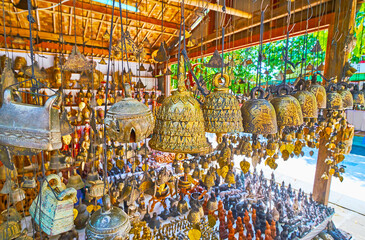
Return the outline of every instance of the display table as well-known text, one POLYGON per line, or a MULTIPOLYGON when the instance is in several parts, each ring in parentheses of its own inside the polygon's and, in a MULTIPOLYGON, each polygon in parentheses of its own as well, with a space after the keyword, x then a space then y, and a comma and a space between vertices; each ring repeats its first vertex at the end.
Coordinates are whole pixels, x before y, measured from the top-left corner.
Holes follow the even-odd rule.
POLYGON ((348 110, 346 111, 347 117, 348 122, 354 126, 355 130, 360 131, 365 131, 365 111, 361 110, 348 110))

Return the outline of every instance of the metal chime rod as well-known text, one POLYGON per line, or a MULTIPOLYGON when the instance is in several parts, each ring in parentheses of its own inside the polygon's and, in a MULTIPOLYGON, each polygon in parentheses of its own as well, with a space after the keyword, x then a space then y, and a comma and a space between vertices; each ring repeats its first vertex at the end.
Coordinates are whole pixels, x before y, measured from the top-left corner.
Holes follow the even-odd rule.
POLYGON ((224 62, 224 40, 225 28, 224 24, 226 12, 226 2, 227 1, 223 0, 222 13, 223 11, 222 20, 222 55, 221 72, 221 77, 223 78, 224 62))

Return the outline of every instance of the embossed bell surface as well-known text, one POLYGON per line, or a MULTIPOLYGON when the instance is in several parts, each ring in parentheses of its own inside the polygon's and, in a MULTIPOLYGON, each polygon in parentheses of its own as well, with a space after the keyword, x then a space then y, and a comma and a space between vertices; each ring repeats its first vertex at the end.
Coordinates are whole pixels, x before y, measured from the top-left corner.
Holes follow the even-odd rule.
POLYGON ((360 92, 357 84, 352 92, 353 97, 354 105, 358 105, 363 106, 365 102, 364 98, 364 94, 361 90, 360 92))
POLYGON ((7 221, 0 224, 0 239, 3 240, 15 239, 21 232, 21 225, 17 223, 19 222, 9 221, 7 221))
POLYGON ((327 98, 326 90, 323 86, 318 84, 314 84, 309 87, 309 91, 313 93, 314 94, 316 98, 317 104, 318 109, 324 109, 326 108, 327 98))
POLYGON ((350 91, 345 89, 341 90, 338 91, 338 92, 341 96, 342 97, 343 109, 353 109, 353 97, 350 91))
POLYGON ((34 199, 30 207, 29 212, 32 217, 35 221, 40 227, 47 235, 52 236, 69 231, 74 227, 74 204, 77 200, 76 197, 77 191, 72 188, 63 189, 62 182, 59 176, 55 174, 51 174, 47 176, 47 181, 43 181, 42 188, 40 194, 42 194, 40 202, 39 195, 34 199), (48 183, 52 181, 56 182, 54 186, 52 186, 53 190, 49 187, 48 183))
POLYGON ((277 127, 277 123, 275 110, 272 104, 267 100, 262 98, 264 93, 262 88, 253 88, 251 94, 251 99, 243 103, 241 109, 243 124, 244 132, 260 135, 259 134, 267 135, 265 134, 274 134, 278 131, 277 127), (260 90, 261 94, 260 98, 255 99, 255 92, 260 90))
POLYGON ((130 97, 130 88, 129 84, 125 84, 126 99, 125 98, 111 106, 106 115, 105 121, 106 129, 108 136, 112 139, 122 143, 137 142, 141 141, 147 137, 152 133, 154 124, 154 120, 153 115, 150 109, 145 105, 137 100, 130 97))
POLYGON ((181 73, 179 77, 178 90, 173 92, 172 95, 165 99, 162 104, 157 110, 155 126, 152 137, 149 142, 149 146, 153 149, 166 152, 183 153, 199 153, 207 151, 209 148, 205 135, 203 113, 197 100, 193 97, 192 93, 186 90, 183 73, 184 73, 183 58, 180 61, 180 71, 181 73))
POLYGON ((66 156, 62 154, 58 149, 51 157, 49 165, 49 169, 52 170, 59 170, 67 167, 66 162, 66 156))
MULTIPOLYGON (((318 118, 318 107, 315 95, 311 92, 304 90, 298 90, 293 96, 298 100, 301 107, 302 113, 304 118, 318 118)), ((299 85, 303 87, 304 85, 304 80, 300 80, 300 81, 297 86, 299 85)))
MULTIPOLYGON (((283 127, 287 126, 289 127, 298 126, 303 124, 303 117, 300 105, 298 101, 295 97, 288 95, 278 95, 270 101, 271 103, 274 107, 276 114, 277 121, 278 127, 283 127)), ((280 90, 278 90, 278 93, 280 93, 280 90)))
MULTIPOLYGON (((218 51, 219 50, 215 50, 212 57, 211 58, 208 63, 204 63, 205 68, 206 67, 215 68, 222 68, 222 62, 223 60, 221 56, 218 51)), ((229 64, 227 63, 225 63, 224 62, 223 67, 225 67, 229 64)))
POLYGON ((343 102, 342 98, 340 94, 336 92, 330 92, 328 93, 327 94, 327 109, 332 110, 343 110, 343 102))
POLYGON ((109 194, 103 197, 103 207, 95 212, 90 218, 85 231, 87 239, 97 240, 101 239, 106 240, 115 240, 124 239, 128 234, 131 228, 131 226, 128 215, 124 211, 117 207, 111 206, 109 194))
POLYGON ((213 79, 213 83, 215 86, 214 92, 210 93, 206 98, 202 107, 205 123, 205 128, 206 132, 217 133, 237 133, 243 131, 242 122, 242 118, 239 103, 236 97, 230 93, 228 88, 230 80, 228 75, 224 74, 222 79, 221 78, 221 74, 217 74, 213 79), (224 84, 223 86, 218 82, 224 79, 224 84))
POLYGON ((57 95, 50 97, 43 106, 40 106, 15 102, 11 88, 7 88, 4 93, 3 104, 0 109, 0 145, 11 146, 23 148, 31 148, 51 151, 62 147, 59 116, 58 109, 51 107, 58 98, 57 95))

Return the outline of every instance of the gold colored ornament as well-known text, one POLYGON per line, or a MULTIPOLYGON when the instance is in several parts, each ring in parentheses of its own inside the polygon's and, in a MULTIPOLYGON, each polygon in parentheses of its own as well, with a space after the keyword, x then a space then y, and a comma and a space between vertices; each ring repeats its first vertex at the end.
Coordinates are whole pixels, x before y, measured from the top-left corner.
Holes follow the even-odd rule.
MULTIPOLYGON (((314 84, 313 84, 309 87, 309 91, 313 93, 315 95, 318 108, 319 109, 325 109, 326 107, 327 99, 326 89, 321 85, 317 83, 314 84)), ((315 75, 312 77, 316 77, 316 75, 315 75)))
POLYGON ((120 239, 124 239, 128 234, 131 228, 131 226, 128 215, 124 211, 117 207, 111 205, 110 199, 109 195, 103 195, 103 207, 95 212, 90 218, 85 231, 86 237, 88 239, 98 240, 107 239, 113 240, 120 239))
MULTIPOLYGON (((303 118, 318 118, 318 107, 317 103, 316 98, 313 93, 310 92, 303 89, 298 91, 293 95, 293 96, 298 100, 302 110, 303 118)), ((303 81, 305 80, 300 80, 297 86, 302 87, 304 87, 305 82, 303 81)))
POLYGON ((243 131, 241 113, 238 100, 235 96, 230 93, 228 88, 230 81, 229 76, 225 74, 221 78, 221 74, 216 74, 213 80, 213 83, 215 87, 214 91, 206 97, 202 108, 204 116, 205 124, 205 128, 206 132, 216 133, 218 138, 218 143, 222 142, 222 134, 229 133, 238 133, 243 131), (218 82, 223 81, 224 86, 218 82))
POLYGON ((259 134, 267 135, 265 134, 273 134, 277 133, 277 123, 275 110, 273 106, 270 102, 263 98, 264 92, 262 88, 253 88, 251 91, 251 99, 243 103, 241 109, 243 122, 244 132, 260 135, 259 134), (255 98, 256 92, 259 92, 260 94, 258 98, 255 98))
POLYGON ((363 92, 359 90, 359 86, 357 85, 355 85, 353 91, 352 90, 353 100, 354 106, 358 107, 360 106, 364 106, 365 103, 364 94, 363 92))
POLYGON ((172 93, 172 95, 165 99, 157 111, 155 126, 149 145, 153 149, 161 151, 177 153, 199 153, 206 152, 209 148, 205 135, 203 113, 197 100, 193 97, 192 93, 186 90, 184 78, 185 73, 183 65, 183 56, 180 62, 180 73, 178 86, 178 90, 172 93))
POLYGON ((73 188, 77 190, 82 189, 85 185, 80 175, 78 173, 77 175, 76 169, 74 169, 74 173, 73 174, 68 180, 68 182, 66 186, 68 188, 73 188))
MULTIPOLYGON (((278 95, 279 96, 277 96, 271 100, 271 103, 274 107, 276 114, 277 119, 278 127, 283 127, 287 126, 291 127, 295 126, 299 126, 303 124, 303 117, 300 105, 298 101, 295 97, 288 95, 278 95)), ((281 86, 283 87, 279 87, 278 92, 280 94, 280 93, 282 89, 286 90, 287 94, 289 94, 290 90, 288 86, 281 86)))
POLYGON ((35 221, 46 234, 50 236, 58 235, 58 234, 69 231, 74 227, 74 204, 77 200, 76 196, 77 192, 75 189, 71 188, 64 189, 61 183, 61 180, 59 176, 54 174, 47 175, 47 180, 43 182, 41 194, 42 201, 39 201, 39 196, 34 200, 29 210, 32 217, 35 221), (54 190, 50 189, 49 185, 51 181, 55 181, 54 190), (38 211, 40 207, 43 211, 38 211))
POLYGON ((347 110, 348 109, 353 109, 353 103, 354 105, 353 98, 353 97, 350 91, 346 89, 347 85, 345 82, 345 84, 341 84, 344 82, 339 83, 339 84, 346 88, 342 89, 341 89, 337 91, 341 96, 342 97, 343 109, 347 110))
POLYGON ((77 72, 80 72, 88 70, 92 70, 94 64, 88 61, 85 56, 81 54, 77 46, 75 45, 74 45, 71 53, 64 65, 63 68, 65 70, 77 72))
POLYGON ((153 128, 154 120, 153 115, 150 109, 142 103, 130 97, 130 88, 129 84, 125 84, 126 97, 117 103, 114 104, 108 111, 106 115, 105 121, 106 129, 108 135, 111 139, 121 142, 119 143, 139 142, 146 138, 153 132, 153 128))
POLYGON ((332 110, 343 110, 343 99, 341 95, 335 91, 331 90, 334 85, 330 85, 329 88, 329 90, 327 94, 327 109, 332 110))
POLYGON ((3 104, 0 109, 0 143, 1 145, 51 151, 55 149, 59 149, 62 147, 60 127, 60 122, 58 109, 52 105, 55 103, 58 98, 58 94, 49 98, 43 106, 39 106, 21 103, 15 101, 15 97, 11 89, 7 88, 4 93, 3 104))

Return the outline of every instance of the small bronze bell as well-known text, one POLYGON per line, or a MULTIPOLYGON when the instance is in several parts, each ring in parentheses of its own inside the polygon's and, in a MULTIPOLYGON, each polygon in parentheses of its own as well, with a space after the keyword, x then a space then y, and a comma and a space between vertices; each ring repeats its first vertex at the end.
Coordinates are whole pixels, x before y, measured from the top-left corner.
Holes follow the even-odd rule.
POLYGON ((313 93, 315 95, 317 103, 318 109, 325 109, 327 100, 326 97, 326 89, 321 85, 317 83, 317 74, 314 74, 312 77, 312 85, 309 87, 309 91, 313 93))
POLYGON ((8 178, 7 178, 0 192, 0 194, 7 194, 11 193, 12 190, 15 184, 14 181, 8 178))
POLYGON ((275 110, 270 102, 263 98, 264 94, 264 90, 261 88, 253 88, 251 92, 251 99, 243 103, 241 108, 243 123, 243 127, 245 132, 259 135, 260 134, 266 135, 267 134, 273 134, 277 133, 277 123, 275 110), (256 92, 260 93, 259 98, 255 99, 256 92))
POLYGON ((302 110, 303 118, 318 118, 318 107, 317 103, 316 98, 313 93, 308 91, 304 90, 304 86, 305 82, 302 78, 297 84, 297 86, 296 86, 298 90, 293 96, 298 100, 302 110))
POLYGON ((342 97, 339 93, 335 91, 335 86, 334 84, 330 84, 328 87, 327 96, 327 103, 326 105, 328 110, 343 110, 343 102, 342 97))
POLYGON ((131 228, 131 226, 128 215, 124 211, 117 207, 111 205, 110 199, 109 195, 103 195, 103 207, 95 212, 90 218, 85 231, 86 239, 100 240, 105 239, 111 239, 109 240, 118 239, 124 239, 128 234, 131 228))
POLYGON ((181 199, 178 203, 177 205, 177 209, 180 214, 185 214, 189 209, 187 201, 185 199, 181 199))
POLYGON ((92 185, 89 189, 89 194, 88 192, 89 197, 98 199, 103 196, 104 191, 107 191, 107 189, 104 189, 104 182, 100 180, 96 180, 95 182, 91 182, 92 184, 92 185))
POLYGON ((58 149, 51 157, 49 165, 49 169, 52 170, 59 170, 67 167, 66 160, 66 156, 62 154, 58 149))
POLYGON ((353 109, 353 97, 350 91, 348 90, 347 89, 347 84, 345 82, 341 82, 337 85, 341 86, 341 89, 337 91, 341 96, 342 97, 343 109, 347 110, 348 109, 353 109))
POLYGON ((165 42, 166 41, 162 41, 155 57, 154 56, 154 60, 160 63, 165 62, 170 58, 167 52, 167 46, 165 42))
POLYGON ((242 118, 239 103, 237 99, 233 94, 229 93, 229 87, 230 81, 229 76, 225 74, 221 78, 221 74, 216 74, 213 80, 213 83, 215 87, 214 91, 206 97, 202 108, 204 116, 205 124, 205 128, 206 132, 216 133, 218 138, 218 143, 222 142, 222 135, 226 133, 238 133, 243 131, 242 122, 242 118), (219 81, 223 81, 224 86, 220 84, 219 81))
POLYGON ((79 204, 76 208, 76 209, 78 212, 77 216, 74 221, 75 225, 75 228, 79 230, 85 228, 90 216, 89 211, 88 213, 87 208, 85 204, 83 204, 81 199, 79 200, 79 204))
POLYGON ((74 173, 73 174, 68 180, 68 182, 66 186, 68 188, 73 188, 77 190, 82 189, 85 185, 80 175, 78 173, 77 175, 76 169, 74 169, 74 173))
POLYGON ((99 180, 99 174, 97 172, 93 171, 91 172, 87 175, 87 178, 85 184, 86 187, 91 187, 94 183, 95 181, 99 180))
POLYGON ((212 192, 211 195, 208 201, 206 206, 208 211, 211 212, 216 212, 214 211, 218 210, 218 203, 216 198, 214 194, 212 192))
MULTIPOLYGON (((212 57, 211 58, 208 63, 204 63, 205 68, 206 67, 213 68, 222 68, 222 62, 223 60, 221 56, 218 51, 219 50, 215 50, 212 57)), ((224 63, 223 67, 226 67, 228 64, 229 63, 224 63)))
POLYGON ((125 98, 112 106, 108 111, 106 115, 105 121, 106 129, 108 136, 112 139, 120 142, 121 143, 140 142, 151 134, 153 130, 154 120, 153 115, 151 111, 147 106, 140 102, 135 99, 131 98, 130 91, 130 85, 125 83, 125 98))
POLYGON ((172 93, 172 95, 165 99, 162 104, 157 110, 155 126, 152 136, 149 142, 149 146, 153 149, 166 152, 181 153, 191 153, 189 154, 206 152, 209 148, 205 135, 203 113, 197 100, 193 97, 192 93, 186 90, 184 78, 185 73, 183 55, 180 61, 180 73, 178 83, 178 90, 172 93))
POLYGON ((16 203, 21 201, 25 199, 25 194, 24 190, 23 190, 20 188, 16 186, 14 186, 16 187, 12 189, 10 193, 10 199, 13 204, 17 204, 16 203))
POLYGON ((278 127, 286 127, 286 126, 290 127, 299 126, 303 124, 303 117, 300 105, 298 101, 295 97, 288 95, 289 93, 290 95, 290 87, 286 85, 281 85, 283 86, 278 87, 277 94, 278 92, 278 96, 277 96, 271 100, 271 103, 274 107, 276 114, 277 119, 278 127), (280 95, 282 89, 286 91, 286 95, 280 95))
POLYGON ((361 91, 359 91, 359 86, 357 85, 355 85, 353 90, 352 91, 353 98, 354 104, 357 108, 360 107, 364 106, 365 102, 364 97, 364 93, 361 91))
POLYGON ((27 189, 35 188, 37 185, 37 184, 34 177, 32 177, 30 178, 25 176, 23 179, 22 184, 21 182, 21 187, 27 189))

